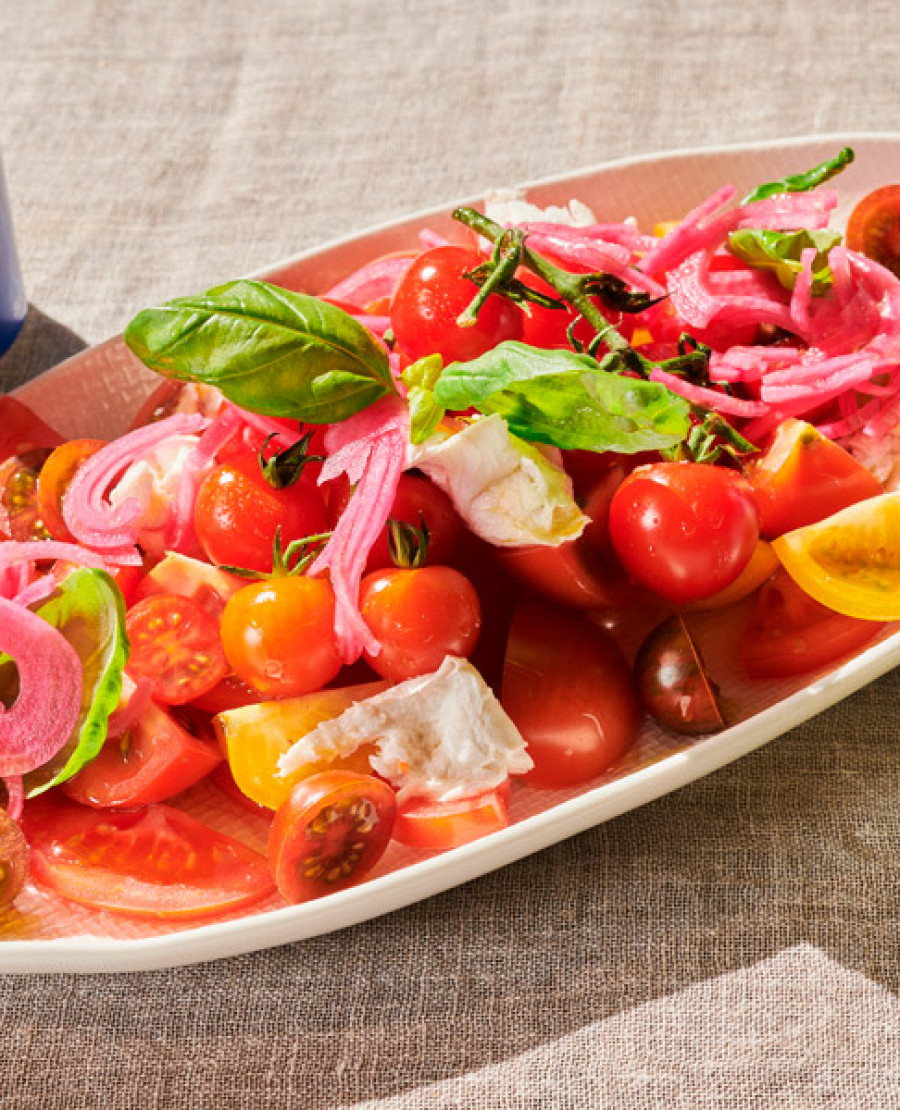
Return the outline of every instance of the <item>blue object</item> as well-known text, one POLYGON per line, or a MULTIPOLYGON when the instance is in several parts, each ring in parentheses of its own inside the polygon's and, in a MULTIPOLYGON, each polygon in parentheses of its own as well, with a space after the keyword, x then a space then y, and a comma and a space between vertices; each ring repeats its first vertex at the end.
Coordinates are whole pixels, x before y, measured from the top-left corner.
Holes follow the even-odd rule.
POLYGON ((14 238, 3 168, 0 161, 0 356, 7 350, 15 338, 25 318, 27 303, 14 238))

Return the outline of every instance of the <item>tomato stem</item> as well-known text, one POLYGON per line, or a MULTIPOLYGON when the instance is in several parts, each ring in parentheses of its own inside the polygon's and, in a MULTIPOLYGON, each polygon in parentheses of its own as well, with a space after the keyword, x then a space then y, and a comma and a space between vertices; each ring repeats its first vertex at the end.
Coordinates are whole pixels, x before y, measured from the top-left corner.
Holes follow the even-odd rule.
POLYGON ((476 296, 456 321, 458 327, 470 327, 476 325, 478 313, 492 292, 503 289, 513 278, 523 259, 524 235, 519 228, 504 229, 494 244, 494 249, 486 278, 479 288, 476 296))

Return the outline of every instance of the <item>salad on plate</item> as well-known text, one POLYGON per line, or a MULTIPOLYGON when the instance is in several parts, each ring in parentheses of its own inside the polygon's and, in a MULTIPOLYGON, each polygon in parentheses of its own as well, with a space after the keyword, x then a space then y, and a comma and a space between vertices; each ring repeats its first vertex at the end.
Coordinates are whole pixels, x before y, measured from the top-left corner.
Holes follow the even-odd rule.
POLYGON ((631 219, 611 224, 580 202, 539 210, 511 192, 457 211, 454 241, 425 230, 417 247, 376 258, 316 295, 245 279, 139 312, 124 333, 128 348, 162 379, 126 433, 113 440, 65 439, 18 399, 0 397, 0 770, 7 801, 0 813, 0 901, 9 907, 27 883, 68 904, 149 921, 186 921, 323 897, 363 881, 397 844, 421 854, 447 851, 507 827, 516 794, 583 788, 622 769, 648 727, 675 738, 714 734, 748 713, 744 691, 790 676, 814 676, 865 647, 900 616, 900 185, 881 188, 858 204, 844 233, 828 226, 838 198, 831 181, 854 157, 848 148, 811 170, 761 185, 742 200, 727 185, 685 216, 644 229, 631 219), (248 836, 225 835, 191 806, 192 790, 207 782, 243 817, 248 836))

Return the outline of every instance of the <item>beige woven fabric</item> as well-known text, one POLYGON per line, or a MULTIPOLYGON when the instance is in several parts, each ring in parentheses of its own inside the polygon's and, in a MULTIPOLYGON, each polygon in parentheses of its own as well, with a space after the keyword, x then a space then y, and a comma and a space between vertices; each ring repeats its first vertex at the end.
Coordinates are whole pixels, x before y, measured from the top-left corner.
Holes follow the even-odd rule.
MULTIPOLYGON (((888 1107, 900 1105, 898 914, 898 678, 892 675, 740 763, 661 801, 456 891, 343 933, 214 965, 115 978, 44 976, 0 982, 0 1106, 20 1108, 233 1107, 571 1107, 575 1108, 888 1107)), ((21 339, 0 364, 0 387, 8 388, 77 348, 119 330, 136 307, 214 283, 352 229, 454 196, 639 151, 845 129, 898 128, 896 59, 900 9, 890 0, 849 5, 799 0, 636 0, 632 3, 520 0, 200 2, 114 4, 103 0, 0 0, 0 136, 32 311, 21 339)))

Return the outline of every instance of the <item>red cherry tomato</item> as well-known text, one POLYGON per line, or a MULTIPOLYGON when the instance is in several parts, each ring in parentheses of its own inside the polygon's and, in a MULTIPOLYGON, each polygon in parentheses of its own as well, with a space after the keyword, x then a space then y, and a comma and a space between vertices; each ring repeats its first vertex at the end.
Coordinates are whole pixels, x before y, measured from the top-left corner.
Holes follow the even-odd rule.
POLYGON ((533 786, 554 788, 578 784, 603 773, 625 753, 637 735, 640 713, 629 668, 613 640, 584 616, 532 603, 521 605, 513 618, 503 675, 502 704, 526 740, 527 750, 536 765, 525 777, 533 786))
POLYGON ((674 615, 656 627, 642 644, 635 659, 634 672, 638 690, 645 708, 663 726, 677 733, 692 735, 714 732, 726 727, 716 694, 716 689, 708 674, 703 658, 681 615, 674 615))
POLYGON ((449 654, 468 658, 476 645, 481 625, 481 610, 475 589, 467 578, 453 568, 441 566, 375 571, 363 579, 360 590, 360 612, 382 647, 377 654, 364 653, 366 661, 380 676, 396 681, 433 672, 449 654))
POLYGON ((323 497, 311 479, 305 474, 287 488, 275 489, 265 478, 255 453, 247 453, 213 469, 200 486, 195 506, 195 528, 200 543, 211 562, 264 572, 271 571, 274 539, 278 531, 284 548, 293 540, 326 531, 327 523, 323 497))
POLYGON ((847 225, 846 246, 853 250, 860 251, 900 276, 900 184, 883 186, 864 197, 852 212, 847 225))
MULTIPOLYGON (((462 521, 446 494, 428 478, 420 474, 405 471, 401 476, 389 517, 418 528, 423 517, 428 531, 427 563, 445 565, 450 562, 463 529, 462 521)), ((327 495, 327 507, 330 526, 334 527, 350 500, 353 488, 345 481, 332 483, 327 495)), ((387 526, 371 549, 366 566, 369 571, 393 565, 388 539, 389 534, 387 526)))
POLYGON ((274 885, 265 858, 239 842, 212 829, 187 814, 166 805, 153 805, 136 809, 98 812, 51 792, 27 803, 23 825, 31 850, 31 878, 40 887, 84 906, 134 917, 166 919, 191 919, 214 916, 254 904, 273 893, 274 885))
POLYGON ((154 697, 167 704, 183 704, 212 689, 229 671, 216 620, 199 605, 188 598, 172 594, 159 594, 140 600, 126 614, 126 628, 131 646, 127 669, 132 676, 151 679, 154 683, 154 697))
POLYGON ((150 702, 135 725, 120 737, 108 739, 97 757, 63 786, 64 792, 77 802, 94 807, 118 807, 142 805, 164 801, 187 789, 205 777, 222 761, 222 754, 210 733, 204 738, 196 722, 183 715, 174 715, 150 702))
POLYGON ((342 665, 334 634, 335 601, 333 589, 328 579, 299 576, 282 577, 250 584, 236 593, 226 605, 221 622, 221 635, 228 661, 238 677, 256 690, 271 697, 286 697, 304 694, 320 689, 336 676, 342 665))
POLYGON ((789 531, 820 521, 850 505, 883 492, 882 484, 849 453, 805 422, 790 419, 780 426, 770 447, 762 457, 750 464, 747 476, 754 490, 760 521, 760 534, 767 539, 773 539, 789 531))
POLYGON ((432 851, 452 849, 507 827, 509 823, 509 802, 510 788, 508 778, 501 786, 469 798, 448 802, 436 802, 414 798, 400 805, 394 826, 394 839, 407 846, 432 851))
POLYGON ((821 605, 804 592, 782 568, 761 590, 752 619, 744 634, 741 644, 741 661, 746 674, 752 679, 771 679, 804 674, 821 669, 849 655, 873 639, 884 626, 878 622, 858 619, 837 613, 821 605))
POLYGON ((522 311, 516 305, 500 295, 491 295, 481 309, 473 326, 461 328, 456 321, 477 294, 477 286, 462 275, 475 269, 485 261, 477 250, 454 246, 442 246, 426 251, 415 260, 399 283, 391 305, 391 324, 399 346, 414 360, 436 352, 447 362, 472 360, 502 341, 520 339, 523 331, 522 311))
POLYGON ((106 441, 94 439, 79 439, 66 442, 53 450, 41 468, 37 483, 37 504, 44 526, 53 538, 65 542, 76 542, 64 521, 62 513, 62 500, 80 465, 106 445, 106 441))
POLYGON ((686 462, 652 464, 633 471, 616 491, 610 505, 609 526, 612 543, 625 569, 639 582, 669 601, 680 604, 712 595, 733 582, 748 563, 759 538, 758 517, 750 484, 730 470, 710 465, 686 462))
POLYGON ((352 772, 330 771, 313 775, 299 782, 276 813, 269 837, 269 859, 278 889, 286 900, 293 903, 305 901, 355 885, 378 862, 389 842, 396 814, 396 800, 393 790, 381 779, 352 772))

